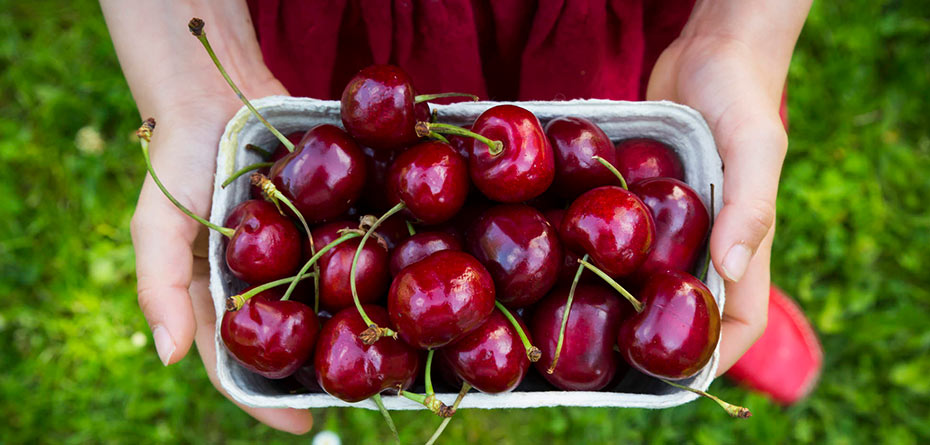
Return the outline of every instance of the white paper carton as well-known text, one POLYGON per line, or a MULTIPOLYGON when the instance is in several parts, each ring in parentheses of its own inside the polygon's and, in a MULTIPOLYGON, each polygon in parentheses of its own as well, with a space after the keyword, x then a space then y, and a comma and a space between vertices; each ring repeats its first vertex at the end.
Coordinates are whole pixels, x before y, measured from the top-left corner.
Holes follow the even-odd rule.
MULTIPOLYGON (((626 102, 599 100, 577 100, 564 102, 521 102, 515 103, 535 113, 544 125, 553 118, 564 116, 584 117, 598 124, 614 142, 632 137, 648 137, 662 141, 675 148, 685 167, 685 178, 709 207, 709 184, 716 184, 716 211, 722 207, 722 164, 709 128, 698 112, 672 102, 626 102)), ((632 371, 610 391, 556 391, 532 371, 514 392, 494 395, 472 392, 463 399, 460 408, 520 408, 562 406, 665 408, 680 405, 696 398, 695 394, 673 388, 663 383, 632 371)), ((218 374, 221 385, 235 400, 249 406, 268 407, 312 408, 346 406, 377 409, 371 401, 349 404, 324 393, 290 394, 277 383, 247 371, 230 356, 219 334, 226 298, 242 290, 244 285, 230 274, 226 266, 220 234, 211 231, 209 245, 210 287, 217 317, 216 349, 218 374)), ((278 145, 272 136, 244 107, 228 122, 219 147, 211 216, 212 223, 222 224, 230 210, 248 197, 248 176, 241 177, 225 189, 219 186, 232 173, 243 166, 260 161, 256 153, 243 149, 248 142, 268 148, 278 145)), ((268 97, 253 102, 262 114, 284 134, 305 130, 324 123, 340 125, 339 102, 287 97, 268 97)), ((442 106, 432 105, 438 112, 440 122, 469 126, 481 112, 498 103, 473 102, 442 106)), ((719 361, 719 346, 709 363, 699 374, 683 383, 702 390, 707 389, 714 377, 719 361)), ((724 305, 724 282, 711 266, 706 283, 714 295, 721 311, 724 305)), ((394 395, 384 395, 383 400, 388 409, 425 409, 422 405, 394 395)), ((437 397, 450 406, 459 388, 437 385, 437 397)))

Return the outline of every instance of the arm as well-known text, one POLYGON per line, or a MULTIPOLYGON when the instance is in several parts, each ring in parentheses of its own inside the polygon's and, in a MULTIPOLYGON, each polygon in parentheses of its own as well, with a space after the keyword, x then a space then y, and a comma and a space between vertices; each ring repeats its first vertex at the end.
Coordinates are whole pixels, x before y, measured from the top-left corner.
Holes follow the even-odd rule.
MULTIPOLYGON (((217 54, 247 96, 256 98, 286 92, 264 64, 244 1, 216 2, 201 0, 182 2, 147 0, 129 4, 113 0, 101 0, 101 6, 123 70, 142 117, 155 117, 159 124, 151 145, 152 162, 165 184, 184 205, 203 217, 209 213, 217 146, 226 123, 241 105, 215 68, 204 50, 187 29, 187 21, 196 15, 205 19, 217 54)), ((182 359, 195 341, 211 382, 220 390, 216 376, 214 339, 216 318, 208 288, 208 267, 206 257, 206 230, 176 209, 147 177, 143 185, 131 226, 136 256, 139 304, 151 329, 159 357, 166 366, 182 359)), ((241 407, 249 414, 272 427, 296 433, 308 432, 313 422, 307 410, 273 410, 241 407)))
POLYGON ((647 98, 651 100, 668 99, 691 106, 703 114, 713 133, 725 166, 723 195, 724 205, 717 218, 711 237, 711 252, 715 267, 726 280, 727 303, 724 310, 719 373, 723 373, 738 360, 763 332, 766 324, 770 258, 775 218, 775 203, 780 172, 787 148, 787 137, 778 112, 791 55, 811 4, 810 0, 773 1, 747 0, 699 1, 680 37, 665 50, 657 62, 648 85, 647 98))

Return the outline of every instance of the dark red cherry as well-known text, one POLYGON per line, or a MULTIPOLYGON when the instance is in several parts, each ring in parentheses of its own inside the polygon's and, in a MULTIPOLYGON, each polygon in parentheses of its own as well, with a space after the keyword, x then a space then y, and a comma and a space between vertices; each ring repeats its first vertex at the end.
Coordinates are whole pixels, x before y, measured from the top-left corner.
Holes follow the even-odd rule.
POLYGON ((407 225, 407 221, 403 214, 395 214, 382 222, 378 227, 375 232, 385 243, 389 251, 394 249, 400 243, 410 237, 410 233, 407 225))
MULTIPOLYGON (((291 152, 282 144, 279 144, 272 154, 266 161, 269 162, 276 162, 291 152)), ((264 199, 262 190, 258 185, 249 183, 250 199, 264 199)), ((293 143, 296 146, 305 134, 307 132, 295 132, 287 135, 287 139, 293 143)), ((265 167, 257 170, 260 173, 266 176, 270 175, 270 167, 265 167)))
MULTIPOLYGON (((342 243, 323 254, 319 259, 320 275, 320 307, 332 312, 354 305, 350 284, 351 265, 361 238, 353 238, 342 243)), ((356 287, 359 299, 364 304, 378 302, 384 297, 390 283, 387 249, 375 241, 365 245, 359 257, 356 273, 356 287)), ((336 222, 325 224, 312 229, 315 245, 319 249, 341 236, 339 230, 349 228, 357 228, 357 225, 349 222, 336 222)))
POLYGON ((709 362, 719 339, 721 323, 719 309, 711 293, 703 283, 687 273, 678 271, 661 271, 653 274, 637 294, 644 307, 642 312, 634 314, 623 323, 618 333, 617 342, 622 355, 631 366, 648 375, 674 380, 691 377, 696 374, 709 362))
POLYGON ((672 148, 656 140, 643 138, 620 141, 617 145, 617 161, 614 165, 623 176, 627 183, 631 185, 641 180, 657 177, 668 177, 684 181, 684 170, 680 160, 672 148))
POLYGON ((487 145, 477 140, 471 141, 468 162, 472 182, 484 195, 493 200, 508 203, 515 203, 528 200, 540 195, 552 184, 555 172, 553 151, 539 121, 535 115, 526 109, 512 105, 498 105, 487 110, 478 116, 472 127, 472 131, 503 144, 503 151, 495 155, 491 154, 487 145))
POLYGON ((487 268, 495 282, 497 299, 503 304, 512 308, 524 307, 534 303, 544 296, 556 282, 563 258, 562 248, 555 229, 538 210, 526 205, 512 204, 495 206, 489 209, 479 218, 469 231, 467 237, 467 250, 487 268))
POLYGON ((226 261, 231 273, 247 283, 259 284, 291 276, 299 269, 301 256, 301 234, 290 219, 280 214, 274 205, 266 201, 250 200, 237 205, 227 218, 226 227, 235 228, 235 232, 226 245, 226 261))
POLYGON ((495 290, 491 276, 478 260, 464 252, 448 250, 435 253, 403 269, 393 280, 388 297, 388 309, 391 320, 401 338, 409 344, 422 349, 432 349, 444 346, 460 338, 483 323, 494 309, 495 290))
POLYGON ((390 208, 391 204, 387 196, 386 182, 387 178, 387 173, 390 167, 397 155, 397 151, 393 150, 378 150, 367 147, 361 147, 366 159, 366 169, 368 176, 360 201, 374 211, 383 212, 390 208))
POLYGON ((599 156, 613 165, 617 165, 616 149, 609 138, 600 127, 586 119, 578 117, 562 117, 550 121, 545 128, 555 156, 555 176, 551 190, 562 198, 572 199, 586 191, 603 185, 617 185, 619 181, 613 174, 592 156, 599 156))
POLYGON ((639 270, 639 275, 644 277, 658 270, 669 269, 684 271, 690 271, 698 257, 707 235, 710 222, 709 214, 700 197, 693 189, 683 182, 670 178, 651 178, 638 182, 629 189, 640 198, 651 211, 656 227, 656 236, 653 249, 639 270))
POLYGON ((315 313, 306 305, 293 301, 279 301, 283 296, 283 290, 278 288, 263 291, 247 300, 239 310, 224 312, 220 330, 222 340, 233 357, 246 368, 267 378, 278 379, 286 377, 292 374, 311 357, 319 329, 319 323, 315 313))
MULTIPOLYGON (((530 364, 519 336, 511 323, 500 311, 495 309, 483 324, 459 340, 438 350, 439 358, 463 380, 480 391, 487 393, 498 393, 510 391, 517 387, 526 375, 530 364)), ((518 315, 514 316, 526 332, 528 330, 518 315)))
MULTIPOLYGON (((350 307, 339 312, 322 326, 314 357, 314 366, 320 387, 329 394, 350 403, 366 399, 385 390, 399 387, 408 388, 413 384, 420 366, 420 352, 403 342, 389 337, 383 338, 371 345, 364 345, 358 336, 368 328, 356 308, 350 307)), ((387 313, 381 306, 365 305, 364 309, 369 317, 380 326, 388 326, 389 320, 387 313)))
POLYGON ((623 320, 632 310, 631 306, 620 299, 613 290, 600 284, 578 284, 569 316, 559 360, 552 374, 546 373, 556 349, 570 286, 560 286, 538 303, 529 321, 532 336, 542 353, 541 359, 534 364, 544 378, 559 389, 594 391, 602 389, 612 380, 621 362, 619 355, 614 352, 615 338, 623 320))
MULTIPOLYGON (((556 283, 559 284, 570 284, 573 280, 579 266, 578 260, 582 257, 569 249, 563 247, 563 258, 556 283)), ((544 211, 543 214, 547 219, 552 227, 558 231, 560 227, 565 213, 564 209, 555 208, 544 211)), ((593 273, 584 269, 579 282, 596 282, 597 278, 593 273)))
MULTIPOLYGON (((341 100, 341 116, 343 124, 349 134, 362 144, 380 150, 390 150, 413 144, 419 139, 415 130, 418 117, 415 102, 415 91, 410 77, 401 68, 391 65, 374 65, 363 69, 352 78, 344 89, 341 100)), ((426 117, 429 113, 427 108, 426 117)))
POLYGON ((332 219, 345 213, 359 197, 365 184, 366 174, 365 158, 360 148, 344 130, 332 125, 325 124, 318 126, 307 132, 294 151, 276 162, 271 168, 270 177, 276 187, 290 200, 310 224, 332 219))
POLYGON ((631 274, 643 263, 651 250, 655 239, 655 224, 648 208, 636 195, 620 187, 614 186, 602 186, 584 193, 573 202, 565 213, 560 230, 560 237, 566 247, 573 250, 580 255, 589 254, 595 264, 609 275, 620 277, 631 274))
POLYGON ((395 276, 404 268, 423 259, 436 252, 446 250, 462 250, 462 245, 456 237, 446 232, 420 232, 408 238, 399 244, 391 251, 390 258, 390 268, 391 274, 395 276))
POLYGON ((404 211, 425 224, 437 224, 452 218, 464 205, 469 187, 467 165, 464 159, 448 144, 437 141, 428 141, 417 144, 398 155, 388 172, 387 185, 387 194, 392 206, 402 201, 408 208, 404 211))

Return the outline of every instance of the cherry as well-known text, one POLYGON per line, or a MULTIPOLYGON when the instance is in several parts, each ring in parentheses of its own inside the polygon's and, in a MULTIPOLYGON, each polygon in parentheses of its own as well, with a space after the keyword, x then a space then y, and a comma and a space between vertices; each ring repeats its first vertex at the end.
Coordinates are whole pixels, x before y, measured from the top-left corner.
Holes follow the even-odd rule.
POLYGON ((436 224, 446 221, 456 214, 464 205, 469 187, 467 165, 464 159, 448 144, 437 141, 426 141, 418 144, 399 154, 388 171, 387 182, 387 195, 391 204, 404 203, 407 213, 425 224, 436 224))
MULTIPOLYGON (((569 249, 563 249, 563 258, 556 283, 559 284, 571 284, 578 267, 578 260, 582 257, 569 249)), ((553 208, 544 211, 543 214, 552 226, 557 232, 560 227, 565 213, 564 209, 553 208)), ((595 282, 592 274, 587 272, 583 272, 580 278, 580 282, 595 282)))
MULTIPOLYGON (((269 155, 267 151, 262 150, 254 145, 247 144, 246 149, 261 150, 265 156, 267 161, 273 163, 279 160, 291 152, 289 150, 284 144, 279 144, 274 151, 269 155)), ((263 194, 261 188, 255 184, 250 184, 249 192, 252 199, 263 199, 263 194)), ((293 144, 297 144, 302 139, 306 132, 295 132, 287 135, 286 138, 293 144)), ((270 172, 270 166, 259 168, 257 171, 267 176, 270 172)), ((226 183, 230 182, 228 179, 226 183)))
POLYGON ((636 195, 620 187, 614 186, 602 186, 584 193, 573 202, 565 213, 560 230, 560 237, 565 246, 579 254, 588 254, 601 269, 614 276, 626 276, 635 271, 645 260, 652 248, 656 234, 655 225, 652 215, 648 208, 636 195))
POLYGON ((679 271, 661 271, 651 275, 638 294, 644 309, 628 318, 619 329, 617 341, 621 354, 631 366, 643 373, 656 377, 677 380, 694 376, 709 362, 719 339, 721 323, 719 309, 711 293, 704 284, 689 274, 679 271))
POLYGON ((347 211, 360 195, 365 183, 366 173, 365 158, 360 148, 344 130, 332 125, 325 124, 315 127, 306 133, 294 152, 275 162, 270 171, 270 178, 274 184, 294 205, 306 219, 308 223, 319 223, 336 217, 347 211))
POLYGON ((225 222, 226 227, 235 228, 226 248, 226 262, 232 274, 248 283, 259 284, 292 275, 300 265, 301 237, 300 233, 291 221, 280 213, 274 205, 266 201, 250 200, 237 205, 232 211, 225 222))
POLYGON ((422 232, 414 235, 408 238, 396 246, 390 254, 390 270, 392 275, 395 276, 404 268, 423 259, 436 252, 446 250, 462 250, 462 245, 456 237, 446 232, 422 232))
MULTIPOLYGON (((313 363, 313 355, 311 355, 307 361, 302 365, 298 369, 292 376, 302 387, 315 393, 323 392, 316 378, 316 372, 313 363)), ((320 325, 323 326, 326 322, 332 318, 332 314, 326 311, 322 310, 316 314, 320 325)))
POLYGON ((224 313, 220 328, 221 338, 233 357, 246 368, 267 378, 278 379, 291 375, 312 355, 319 328, 319 323, 315 313, 306 305, 293 301, 281 301, 282 293, 279 287, 263 291, 247 300, 240 309, 224 313))
MULTIPOLYGON (((336 314, 322 326, 314 357, 313 365, 316 370, 317 381, 322 389, 333 396, 350 403, 357 402, 373 396, 387 389, 400 387, 407 388, 412 385, 420 368, 421 353, 404 342, 390 338, 385 338, 372 345, 363 344, 359 337, 368 327, 354 308, 346 308, 336 314)), ((366 312, 378 323, 386 326, 390 320, 387 313, 381 306, 365 305, 366 312)))
POLYGON ((656 227, 656 236, 653 249, 639 270, 639 276, 644 277, 656 271, 667 269, 690 271, 698 257, 706 237, 710 222, 708 212, 701 199, 693 189, 679 180, 670 178, 651 178, 640 181, 630 187, 630 191, 637 195, 651 211, 656 227))
POLYGON ((415 130, 415 126, 418 120, 429 120, 429 107, 424 103, 417 104, 411 78, 399 67, 391 65, 373 65, 363 69, 352 78, 344 89, 341 100, 341 116, 344 128, 360 143, 378 150, 391 150, 415 143, 419 138, 415 130))
POLYGON ((366 170, 368 175, 364 190, 360 200, 363 204, 376 211, 383 212, 390 208, 391 204, 387 196, 386 181, 389 168, 397 156, 398 152, 394 150, 377 150, 363 145, 362 149, 366 162, 366 170))
POLYGON ((607 135, 594 123, 586 119, 578 117, 562 117, 550 121, 546 127, 546 133, 552 146, 555 158, 555 176, 551 189, 561 197, 571 199, 586 191, 600 186, 617 184, 617 179, 592 156, 599 156, 613 165, 617 165, 616 149, 607 135))
MULTIPOLYGON (((482 325, 459 340, 442 348, 438 352, 442 360, 456 375, 475 388, 485 393, 499 393, 513 390, 520 384, 527 372, 530 364, 522 350, 522 342, 511 323, 499 310, 495 310, 482 325)), ((515 316, 521 326, 526 330, 525 324, 515 316)))
POLYGON ((487 268, 494 280, 498 300, 508 307, 515 308, 531 305, 544 296, 556 282, 563 257, 562 249, 556 231, 539 211, 527 205, 512 204, 495 206, 489 209, 478 219, 467 234, 467 250, 487 268))
POLYGON ((460 338, 483 323, 494 309, 495 292, 491 276, 478 260, 464 252, 446 250, 434 253, 426 258, 403 269, 393 280, 388 297, 388 313, 401 338, 409 344, 422 349, 439 348, 460 338))
POLYGON ((616 161, 615 165, 629 183, 633 184, 641 180, 657 177, 668 177, 684 181, 684 171, 680 160, 672 148, 656 140, 643 138, 623 140, 616 145, 616 161))
MULTIPOLYGON (((320 276, 320 286, 319 293, 320 307, 333 313, 354 304, 349 281, 352 262, 361 239, 356 238, 341 243, 325 253, 319 258, 320 276)), ((378 243, 368 243, 362 250, 357 265, 356 275, 359 300, 365 304, 374 303, 382 299, 390 283, 387 249, 378 243)), ((315 246, 325 246, 341 236, 340 230, 357 229, 357 224, 341 221, 321 225, 312 230, 315 246)), ((310 259, 309 249, 305 249, 305 260, 310 259)))
POLYGON ((579 284, 576 289, 568 320, 561 352, 561 357, 551 374, 546 371, 553 360, 570 289, 566 286, 558 287, 536 305, 529 322, 531 333, 542 352, 542 357, 535 365, 546 380, 560 389, 595 391, 603 388, 612 381, 621 361, 613 349, 617 333, 624 318, 631 312, 630 307, 619 299, 611 289, 598 284, 579 284))
MULTIPOLYGON (((382 221, 375 231, 379 238, 390 251, 394 249, 399 244, 411 236, 407 221, 401 214, 396 214, 382 221)), ((369 214, 361 218, 361 227, 370 226, 375 218, 369 214)))

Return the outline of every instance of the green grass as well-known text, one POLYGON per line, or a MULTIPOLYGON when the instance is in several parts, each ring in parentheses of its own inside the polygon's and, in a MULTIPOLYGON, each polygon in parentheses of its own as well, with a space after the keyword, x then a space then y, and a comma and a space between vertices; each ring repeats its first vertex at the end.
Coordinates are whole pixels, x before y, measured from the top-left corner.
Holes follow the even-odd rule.
MULTIPOLYGON (((930 130, 930 19, 925 1, 816 2, 790 70, 791 145, 783 174, 773 268, 774 279, 799 299, 822 336, 826 352, 823 381, 810 399, 787 410, 721 380, 711 388, 722 397, 753 409, 755 416, 748 421, 731 421, 713 403, 698 402, 667 411, 559 408, 513 411, 461 411, 444 436, 447 442, 515 443, 690 442, 713 444, 734 442, 923 443, 930 441, 930 405, 930 254, 930 130)), ((165 369, 158 361, 134 293, 134 264, 128 225, 143 174, 141 156, 131 134, 140 122, 95 2, 0 2, 0 202, 0 420, 0 443, 293 442, 293 438, 256 423, 212 389, 194 353, 179 364, 165 369)), ((386 430, 378 413, 351 409, 314 410, 318 427, 338 431, 347 443, 384 441, 386 430)), ((394 414, 406 441, 424 441, 438 421, 423 412, 394 414)))

